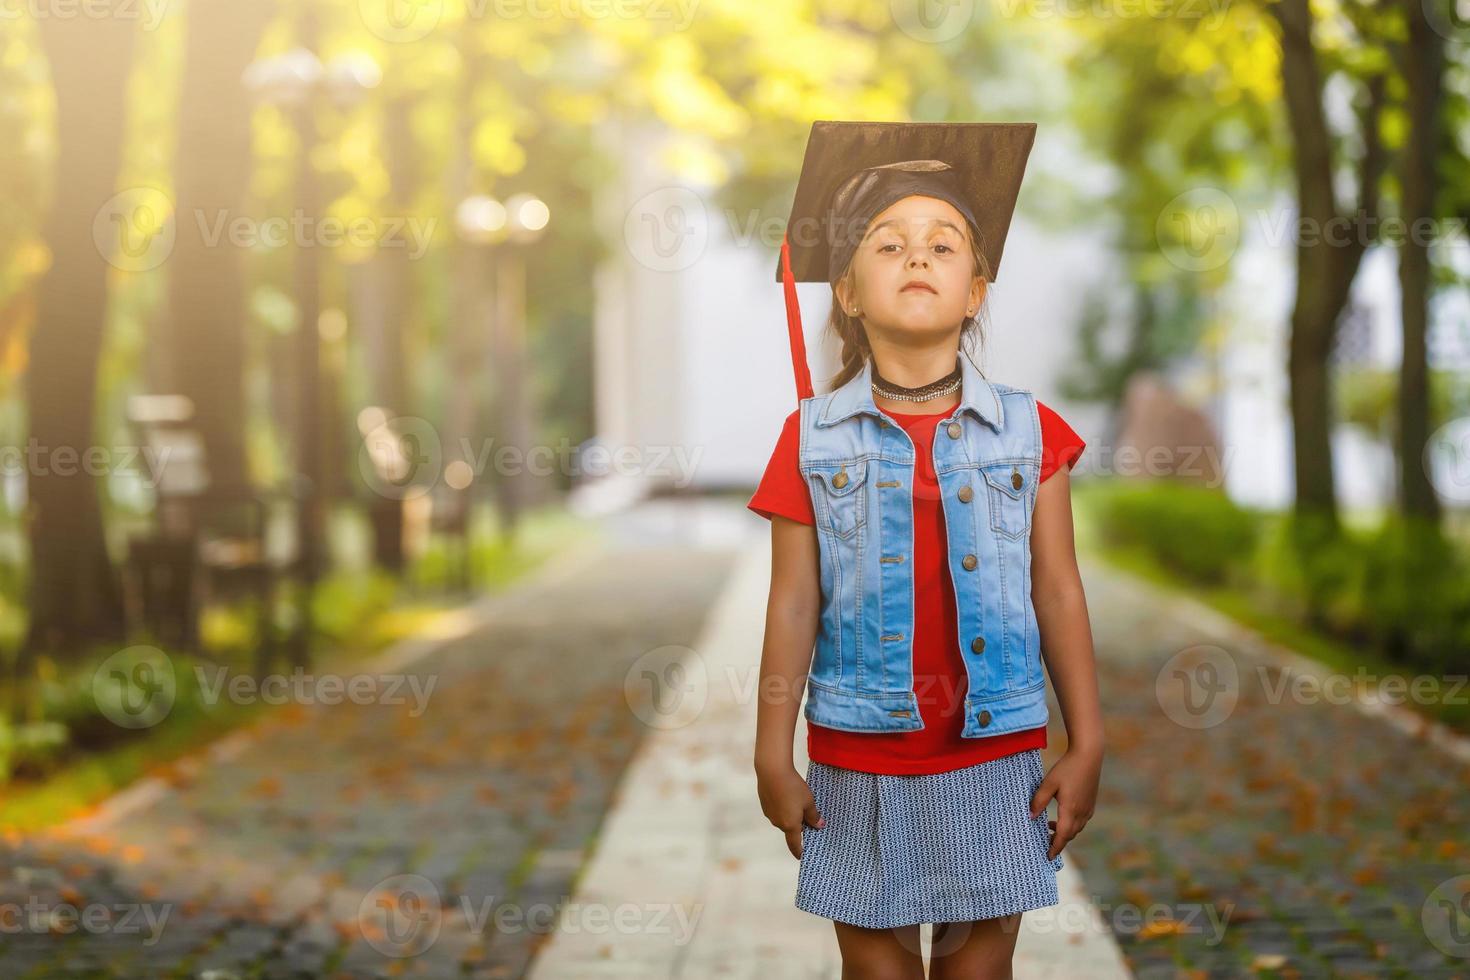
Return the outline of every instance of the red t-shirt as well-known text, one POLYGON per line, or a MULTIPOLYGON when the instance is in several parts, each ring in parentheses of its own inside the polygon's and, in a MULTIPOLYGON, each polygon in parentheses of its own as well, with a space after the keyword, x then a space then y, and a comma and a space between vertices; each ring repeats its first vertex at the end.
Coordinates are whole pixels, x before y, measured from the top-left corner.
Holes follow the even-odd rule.
MULTIPOLYGON (((956 599, 948 564, 942 504, 933 465, 932 444, 938 422, 955 409, 916 415, 888 412, 909 434, 916 451, 913 497, 914 537, 913 563, 914 585, 913 663, 916 695, 924 728, 910 732, 851 732, 808 724, 808 755, 812 760, 848 769, 885 774, 933 774, 973 765, 1034 747, 1046 747, 1046 727, 978 738, 961 737, 967 677, 958 639, 956 599)), ((776 513, 810 526, 815 523, 810 493, 799 469, 799 411, 793 411, 787 418, 761 482, 746 506, 767 519, 776 513)), ((1043 445, 1040 478, 1043 482, 1063 464, 1074 465, 1086 444, 1059 415, 1038 401, 1043 445)))

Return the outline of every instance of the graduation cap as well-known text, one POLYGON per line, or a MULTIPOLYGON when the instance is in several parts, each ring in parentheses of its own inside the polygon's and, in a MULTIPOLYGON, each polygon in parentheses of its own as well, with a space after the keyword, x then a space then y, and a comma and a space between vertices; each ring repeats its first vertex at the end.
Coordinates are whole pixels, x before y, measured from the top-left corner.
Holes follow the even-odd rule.
POLYGON ((812 126, 776 273, 777 282, 784 282, 788 326, 798 399, 813 395, 795 287, 795 282, 835 282, 845 269, 872 219, 898 200, 916 194, 948 201, 969 221, 974 238, 995 282, 1026 162, 1035 138, 1036 123, 980 123, 815 121, 812 126))

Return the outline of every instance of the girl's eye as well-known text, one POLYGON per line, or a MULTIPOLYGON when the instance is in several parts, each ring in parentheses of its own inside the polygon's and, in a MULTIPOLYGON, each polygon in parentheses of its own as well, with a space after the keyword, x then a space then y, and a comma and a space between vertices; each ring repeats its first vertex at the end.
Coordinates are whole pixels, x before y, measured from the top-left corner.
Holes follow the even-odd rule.
MULTIPOLYGON (((945 253, 952 253, 956 250, 947 244, 939 243, 934 247, 937 249, 943 249, 945 253)), ((887 243, 879 247, 880 252, 886 251, 891 248, 901 248, 902 246, 897 243, 887 243)))

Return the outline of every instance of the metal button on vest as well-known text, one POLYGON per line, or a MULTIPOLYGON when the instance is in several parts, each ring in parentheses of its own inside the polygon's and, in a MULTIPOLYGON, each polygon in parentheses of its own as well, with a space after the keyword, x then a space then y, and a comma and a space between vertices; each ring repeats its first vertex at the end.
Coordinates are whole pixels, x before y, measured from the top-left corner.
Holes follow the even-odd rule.
POLYGON ((983 636, 976 636, 972 642, 971 646, 973 652, 978 654, 983 653, 985 646, 985 640, 983 636))
POLYGON ((983 710, 978 714, 977 719, 981 727, 988 726, 992 717, 988 710, 983 710))
POLYGON ((958 492, 958 499, 962 502, 970 502, 973 497, 973 490, 971 486, 965 485, 960 488, 958 492))
POLYGON ((978 563, 976 556, 973 554, 968 554, 963 557, 962 562, 963 567, 967 570, 974 571, 978 563))
POLYGON ((1013 470, 1011 481, 1014 488, 1018 490, 1022 487, 1024 481, 1022 476, 1018 470, 1013 470))
POLYGON ((846 485, 848 481, 848 475, 844 472, 840 472, 833 477, 832 482, 834 488, 840 489, 846 485))
POLYGON ((958 439, 960 437, 962 430, 960 423, 956 421, 951 421, 946 428, 947 434, 952 438, 958 439))

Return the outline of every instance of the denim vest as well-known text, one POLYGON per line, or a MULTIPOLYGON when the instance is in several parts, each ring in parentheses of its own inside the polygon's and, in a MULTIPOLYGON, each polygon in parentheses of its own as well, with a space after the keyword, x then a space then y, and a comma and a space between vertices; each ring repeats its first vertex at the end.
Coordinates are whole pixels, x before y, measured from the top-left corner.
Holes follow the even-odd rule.
MULTIPOLYGON (((913 669, 914 584, 912 571, 914 444, 902 427, 873 403, 870 361, 859 374, 834 391, 800 400, 799 468, 811 494, 818 531, 822 609, 814 657, 807 677, 807 721, 845 731, 897 732, 923 729, 913 669)), ((940 422, 933 442, 933 461, 941 495, 949 564, 957 605, 959 643, 967 675, 965 690, 920 687, 927 701, 964 697, 963 738, 992 736, 1046 725, 1048 713, 1039 634, 1031 597, 1030 529, 1041 460, 1041 430, 1035 397, 1030 391, 984 380, 967 355, 961 354, 961 402, 940 422)))

